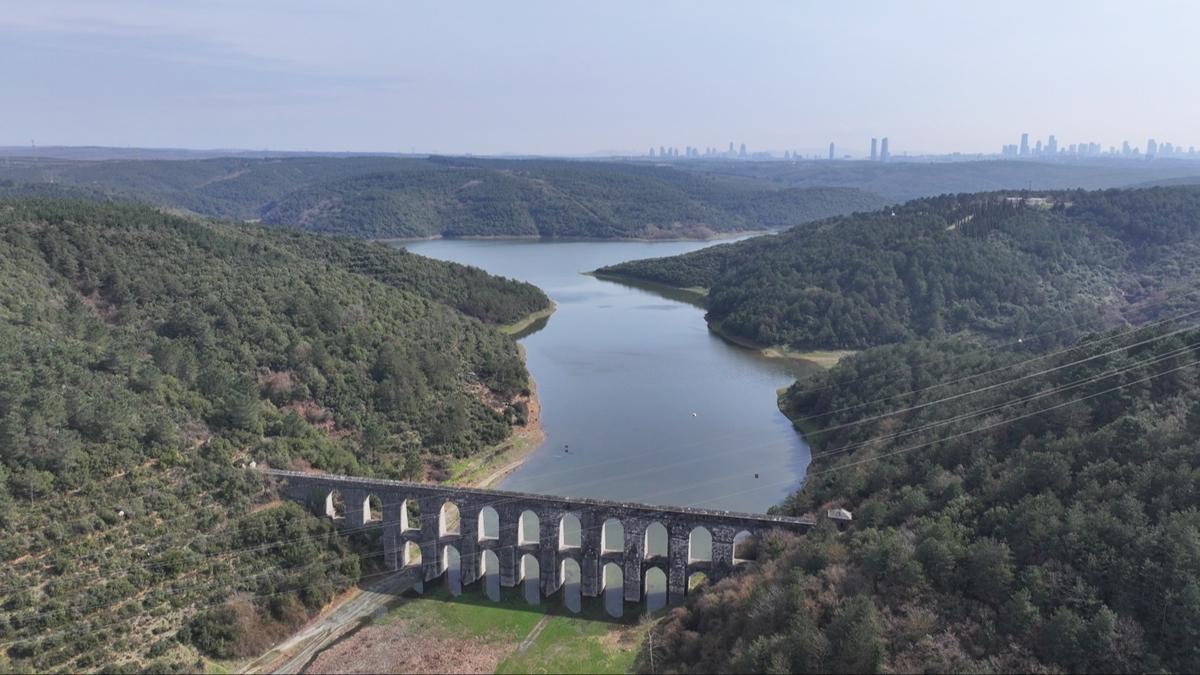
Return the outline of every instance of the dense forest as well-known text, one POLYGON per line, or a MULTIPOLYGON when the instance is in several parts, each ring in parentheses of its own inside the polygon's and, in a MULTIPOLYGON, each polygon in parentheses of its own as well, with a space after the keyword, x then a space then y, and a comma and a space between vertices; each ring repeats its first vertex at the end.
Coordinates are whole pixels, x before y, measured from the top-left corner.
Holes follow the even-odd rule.
POLYGON ((1200 331, 1164 321, 1143 329, 1089 336, 1073 348, 1053 352, 979 347, 956 340, 921 341, 870 349, 790 387, 780 405, 807 435, 814 454, 805 484, 778 511, 795 515, 845 507, 854 517, 841 531, 827 519, 805 537, 766 541, 756 568, 699 594, 672 612, 642 649, 640 668, 657 672, 1198 672, 1200 666, 1200 392, 1200 331))
POLYGON ((1034 190, 1101 189, 1137 186, 1154 182, 1180 180, 1193 184, 1200 180, 1200 166, 1188 160, 1110 160, 1061 162, 985 160, 931 162, 898 160, 887 162, 841 161, 772 162, 702 162, 680 164, 681 168, 714 178, 764 182, 789 187, 853 187, 877 194, 892 202, 903 202, 918 198, 951 193, 971 193, 1029 189, 1034 190))
POLYGON ((784 345, 801 349, 844 348, 851 349, 963 333, 998 339, 1028 339, 1044 344, 1068 343, 1090 330, 1150 319, 1177 309, 1197 307, 1200 270, 1200 187, 1038 194, 951 195, 918 200, 879 211, 832 218, 770 236, 710 248, 682 256, 629 262, 599 270, 604 274, 637 278, 676 286, 708 288, 708 321, 720 333, 761 345, 784 345))
POLYGON ((223 158, 202 160, 104 161, 10 161, 0 168, 0 180, 17 186, 53 184, 94 194, 141 201, 200 214, 359 237, 512 236, 604 238, 706 238, 730 232, 781 228, 839 214, 880 207, 885 200, 859 189, 834 186, 786 187, 769 182, 706 176, 668 166, 634 163, 551 160, 489 160, 464 158, 302 157, 278 159, 223 158))
POLYGON ((148 207, 58 199, 0 200, 0 462, 0 670, 196 671, 198 652, 225 658, 255 653, 295 628, 339 592, 381 565, 379 545, 339 537, 327 521, 276 499, 248 462, 417 479, 442 458, 468 455, 507 437, 525 413, 520 400, 529 383, 514 342, 489 324, 508 322, 549 302, 536 288, 364 242, 225 225, 168 215, 148 207))

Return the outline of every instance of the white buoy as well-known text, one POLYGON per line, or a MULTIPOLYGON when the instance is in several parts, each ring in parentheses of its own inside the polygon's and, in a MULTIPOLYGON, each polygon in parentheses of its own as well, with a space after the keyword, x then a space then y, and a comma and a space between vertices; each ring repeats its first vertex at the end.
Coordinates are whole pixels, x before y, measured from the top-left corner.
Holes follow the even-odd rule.
POLYGON ((692 412, 692 416, 695 417, 699 416, 698 415, 698 413, 694 412, 692 412))

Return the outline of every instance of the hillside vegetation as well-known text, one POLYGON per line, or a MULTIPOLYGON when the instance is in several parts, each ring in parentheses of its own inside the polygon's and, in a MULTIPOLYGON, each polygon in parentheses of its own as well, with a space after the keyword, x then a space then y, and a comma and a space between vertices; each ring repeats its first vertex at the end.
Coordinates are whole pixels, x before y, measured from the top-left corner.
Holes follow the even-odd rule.
MULTIPOLYGON (((654 672, 1195 672, 1200 669, 1200 354, 1200 332, 1167 324, 1129 334, 1096 335, 1069 351, 1022 364, 1031 353, 989 349, 953 341, 918 342, 869 350, 790 388, 781 401, 784 411, 807 430, 814 457, 805 485, 779 509, 792 516, 843 506, 854 518, 842 533, 826 519, 806 537, 768 542, 757 568, 695 597, 655 629, 654 672)), ((638 666, 649 671, 649 647, 644 643, 638 666)))
POLYGON ((960 333, 1003 339, 1031 339, 1045 344, 1068 343, 1087 331, 1147 319, 1197 306, 1200 275, 1200 189, 1191 187, 1051 193, 1043 201, 1010 200, 1006 194, 957 195, 917 200, 884 210, 834 218, 784 232, 670 258, 635 261, 604 268, 599 272, 685 287, 708 287, 708 321, 720 333, 764 346, 783 345, 801 349, 859 348, 960 333))
POLYGON ((444 458, 468 455, 507 437, 523 418, 527 376, 513 341, 476 317, 496 324, 546 306, 546 297, 533 287, 371 244, 178 218, 139 206, 44 199, 0 201, 0 560, 0 667, 21 671, 138 670, 195 671, 197 651, 224 658, 254 654, 295 628, 340 591, 382 564, 374 533, 347 539, 297 505, 279 503, 256 473, 241 467, 250 461, 367 475, 418 478, 444 458))
POLYGON ((513 236, 605 238, 705 238, 728 232, 781 228, 839 214, 882 206, 883 199, 858 189, 833 186, 789 188, 763 182, 706 177, 671 167, 645 164, 548 160, 484 160, 464 158, 311 157, 279 159, 228 158, 190 161, 18 162, 0 169, 0 178, 18 186, 48 183, 225 218, 262 221, 272 225, 364 237, 513 236))
POLYGON ((701 174, 723 179, 739 179, 758 183, 765 181, 786 187, 817 187, 838 186, 858 188, 897 202, 944 194, 990 192, 1000 190, 1092 190, 1135 186, 1153 181, 1188 180, 1193 183, 1200 179, 1200 163, 1188 160, 1105 160, 1091 162, 1054 162, 1019 160, 987 160, 940 162, 902 161, 880 162, 848 161, 687 163, 680 166, 701 174))

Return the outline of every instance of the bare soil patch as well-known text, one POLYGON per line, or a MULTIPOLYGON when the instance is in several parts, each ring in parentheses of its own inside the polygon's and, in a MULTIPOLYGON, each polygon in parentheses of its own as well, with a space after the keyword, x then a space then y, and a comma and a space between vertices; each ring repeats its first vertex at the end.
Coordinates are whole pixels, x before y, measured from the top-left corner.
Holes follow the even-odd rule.
POLYGON ((305 669, 306 673, 493 673, 500 662, 513 651, 513 645, 489 643, 476 639, 438 637, 412 627, 409 621, 397 621, 384 626, 370 626, 324 651, 305 669))

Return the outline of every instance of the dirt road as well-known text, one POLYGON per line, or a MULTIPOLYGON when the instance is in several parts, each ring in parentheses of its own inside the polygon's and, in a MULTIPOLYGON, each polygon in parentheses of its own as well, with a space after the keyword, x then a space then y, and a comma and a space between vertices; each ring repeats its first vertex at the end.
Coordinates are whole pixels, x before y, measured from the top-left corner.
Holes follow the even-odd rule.
POLYGON ((413 577, 404 571, 382 578, 360 589, 354 594, 261 657, 247 664, 241 672, 247 673, 299 673, 316 655, 377 610, 386 606, 411 585, 413 577))

